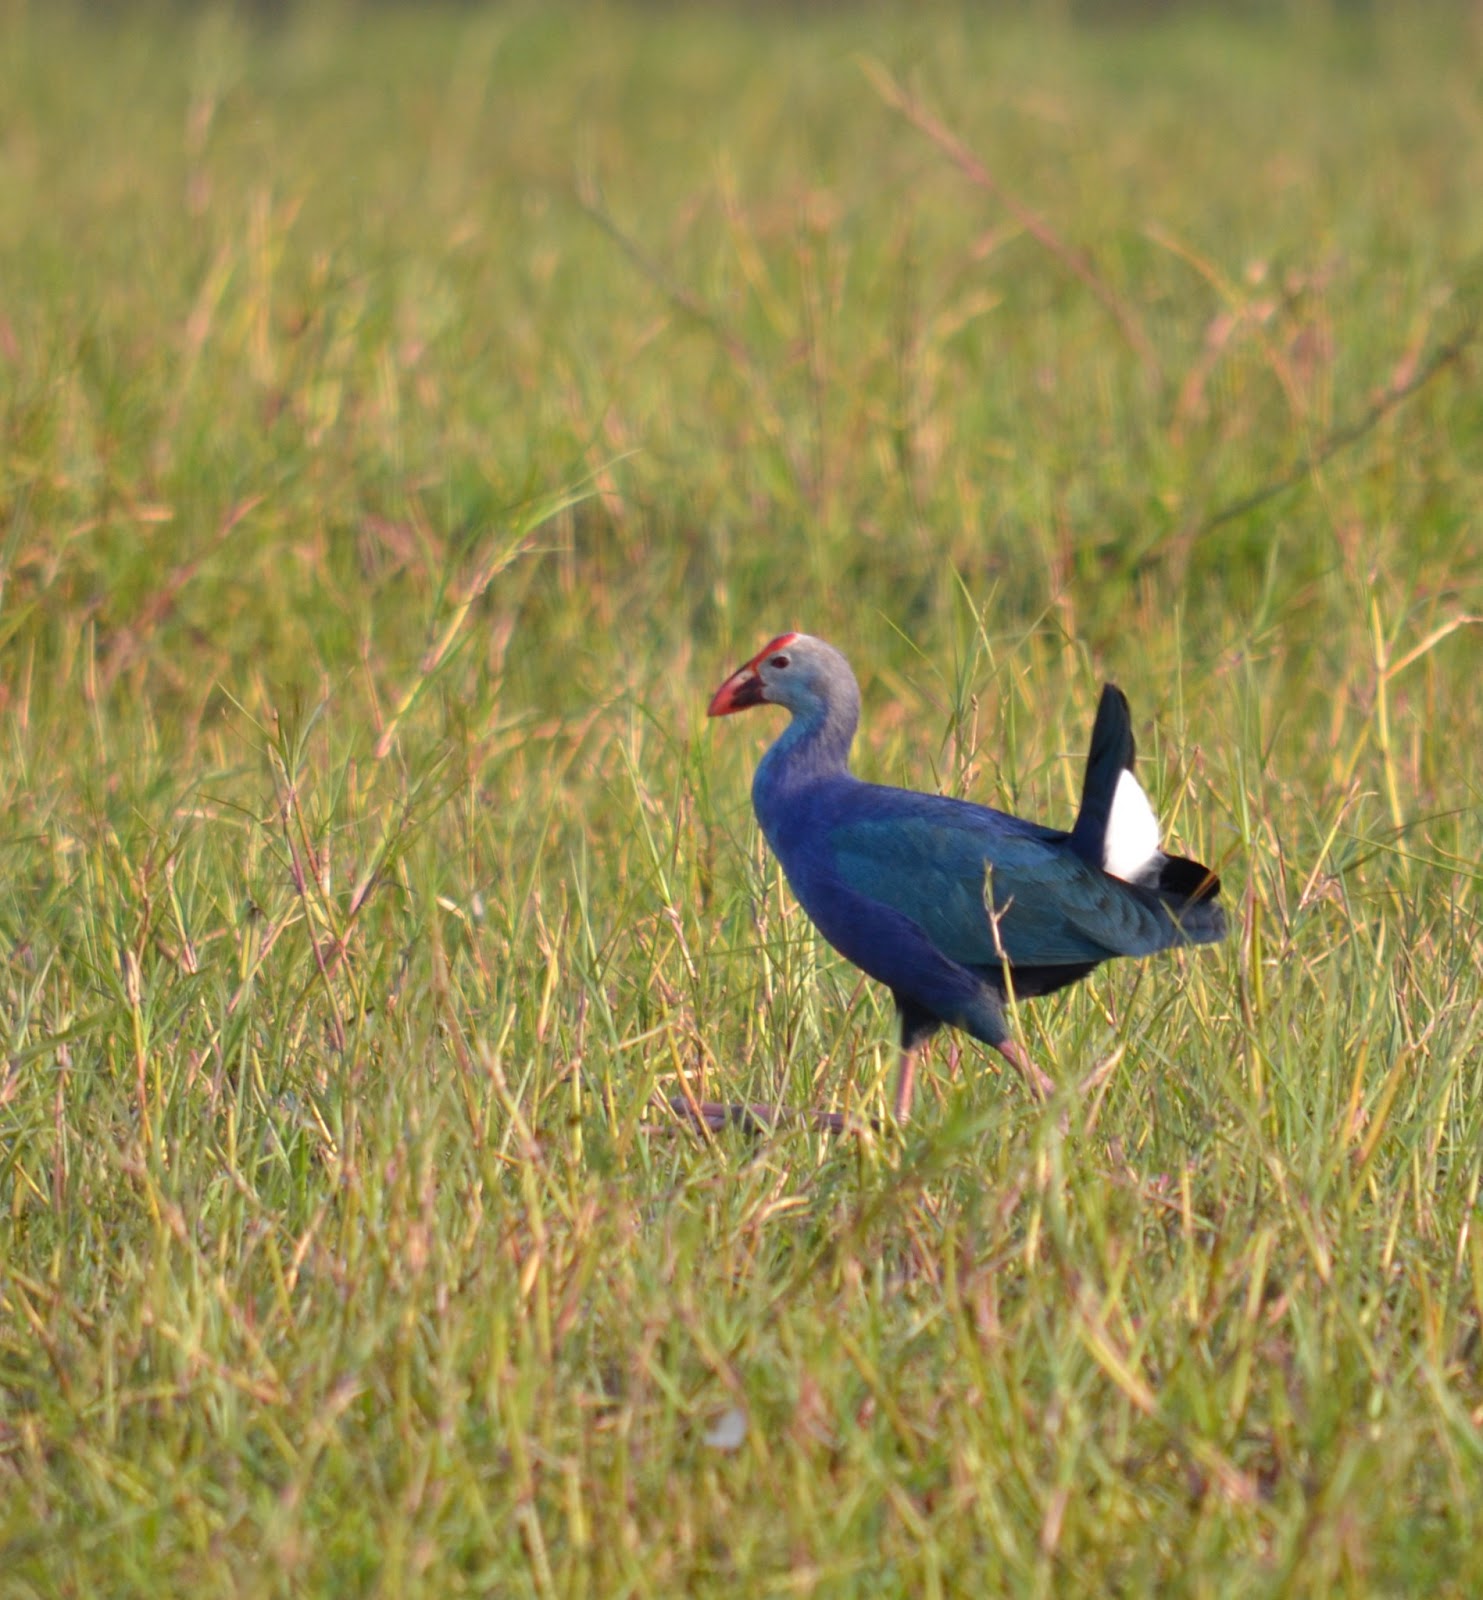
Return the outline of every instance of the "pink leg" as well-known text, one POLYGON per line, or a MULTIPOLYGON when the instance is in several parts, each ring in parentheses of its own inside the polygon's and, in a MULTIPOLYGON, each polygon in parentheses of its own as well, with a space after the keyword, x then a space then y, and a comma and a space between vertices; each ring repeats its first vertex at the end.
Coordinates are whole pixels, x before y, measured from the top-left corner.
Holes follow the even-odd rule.
POLYGON ((995 1047, 1010 1062, 1020 1074, 1034 1097, 1042 1102, 1048 1100, 1055 1093, 1056 1084, 1033 1063, 1026 1051, 1015 1040, 1007 1039, 995 1047))
POLYGON ((894 1109, 895 1120, 903 1126, 909 1119, 914 1087, 916 1060, 916 1050, 903 1049, 900 1054, 894 1109))

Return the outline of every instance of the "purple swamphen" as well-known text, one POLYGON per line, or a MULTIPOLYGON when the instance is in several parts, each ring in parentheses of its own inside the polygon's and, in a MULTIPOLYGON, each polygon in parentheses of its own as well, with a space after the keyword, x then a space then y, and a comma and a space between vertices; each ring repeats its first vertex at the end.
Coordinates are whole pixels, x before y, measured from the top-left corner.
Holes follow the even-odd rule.
POLYGON ((817 637, 791 632, 778 637, 719 686, 707 710, 714 718, 766 703, 785 707, 793 718, 759 763, 751 790, 757 819, 798 900, 824 938, 848 960, 891 989, 899 1015, 901 1056, 895 1102, 898 1121, 909 1116, 917 1048, 946 1023, 997 1049, 1042 1097, 1054 1087, 1007 1030, 1004 1002, 1051 993, 1082 978, 1109 957, 1146 956, 1170 947, 1219 941, 1227 931, 1216 876, 1202 864, 1160 850, 1158 821, 1132 770, 1136 752, 1127 700, 1113 684, 1105 685, 1094 724, 1079 815, 1069 833, 962 800, 867 783, 851 775, 848 761, 861 710, 858 684, 844 655, 817 637))

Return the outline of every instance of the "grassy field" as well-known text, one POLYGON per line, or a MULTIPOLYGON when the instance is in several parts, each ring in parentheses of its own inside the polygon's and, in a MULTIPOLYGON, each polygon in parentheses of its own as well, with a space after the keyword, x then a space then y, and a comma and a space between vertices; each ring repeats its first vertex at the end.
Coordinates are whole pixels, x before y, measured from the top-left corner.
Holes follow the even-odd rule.
POLYGON ((1483 344, 1473 344, 1483 231, 1483 22, 1460 6, 1091 17, 1081 8, 310 9, 258 26, 227 10, 69 12, 0 4, 0 1447, 0 1596, 1475 1595, 1483 1591, 1483 1017, 1478 901, 1483 842, 1483 344), (937 1044, 910 1128, 881 1136, 695 1137, 659 1108, 672 1093, 881 1112, 893 1063, 889 1006, 815 940, 757 839, 746 788, 775 715, 706 726, 707 693, 772 633, 800 626, 849 652, 866 691, 859 771, 1070 822, 1097 688, 1114 677, 1133 699, 1146 779, 1179 842, 1224 874, 1234 934, 1219 950, 1105 970, 1017 1023, 1064 1093, 1046 1112, 977 1047, 937 1044), (1120 1050, 1103 1092, 1081 1103, 1069 1086, 1120 1050))

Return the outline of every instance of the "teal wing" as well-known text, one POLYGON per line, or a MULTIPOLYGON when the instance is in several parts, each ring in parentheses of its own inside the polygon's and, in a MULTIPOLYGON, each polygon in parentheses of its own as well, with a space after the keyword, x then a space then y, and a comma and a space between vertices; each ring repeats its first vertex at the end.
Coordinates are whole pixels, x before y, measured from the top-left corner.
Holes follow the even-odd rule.
POLYGON ((965 965, 1018 964, 1029 966, 1070 965, 1120 955, 1144 955, 1168 946, 1174 928, 1154 897, 1102 873, 1073 852, 1060 837, 1004 832, 987 825, 959 825, 943 818, 898 816, 842 823, 829 832, 833 870, 851 889, 911 917, 946 956, 965 965), (997 933, 988 913, 991 903, 998 921, 997 933))

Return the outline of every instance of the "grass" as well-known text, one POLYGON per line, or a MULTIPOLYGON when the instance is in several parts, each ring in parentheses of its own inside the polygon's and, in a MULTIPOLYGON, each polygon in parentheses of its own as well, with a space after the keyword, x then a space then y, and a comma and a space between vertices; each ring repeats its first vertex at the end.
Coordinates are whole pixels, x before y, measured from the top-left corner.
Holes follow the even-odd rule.
POLYGON ((14 3, 0 11, 0 850, 0 1595, 1476 1594, 1483 1585, 1483 1022, 1478 935, 1483 426, 1473 322, 1483 221, 1478 18, 1459 6, 1086 16, 1092 9, 544 10, 68 11, 14 3), (1147 781, 1180 842, 1224 873, 1235 933, 1221 950, 1107 971, 1019 1017, 1034 1053, 1065 1084, 1122 1050, 1100 1098, 1043 1115, 981 1051, 938 1044, 910 1129, 877 1138, 693 1138, 651 1108, 657 1092, 881 1111, 892 1060, 882 998, 815 941, 758 841, 745 790, 770 719, 704 726, 707 692, 770 633, 801 625, 847 648, 866 687, 861 771, 1069 819, 1098 683, 1114 676, 1134 701, 1147 781))

